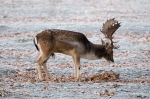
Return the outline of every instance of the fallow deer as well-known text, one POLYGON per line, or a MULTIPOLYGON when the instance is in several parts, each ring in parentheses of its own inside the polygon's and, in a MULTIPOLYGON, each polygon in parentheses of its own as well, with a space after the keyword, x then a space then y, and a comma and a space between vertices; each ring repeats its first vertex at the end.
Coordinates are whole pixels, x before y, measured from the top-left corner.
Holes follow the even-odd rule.
POLYGON ((41 69, 41 67, 42 65, 46 74, 46 78, 48 81, 50 77, 46 66, 46 63, 49 58, 49 57, 54 55, 54 53, 61 53, 72 56, 74 63, 74 75, 78 80, 79 76, 80 62, 80 58, 83 58, 92 60, 104 58, 106 61, 110 62, 114 62, 113 56, 113 52, 114 44, 113 46, 112 36, 116 30, 120 27, 120 23, 118 23, 118 21, 113 18, 114 19, 107 20, 103 25, 102 30, 100 30, 105 36, 105 40, 102 40, 101 38, 102 44, 94 44, 88 40, 84 34, 77 32, 70 31, 66 30, 50 29, 44 31, 36 35, 35 40, 34 38, 34 43, 37 49, 38 50, 39 50, 41 55, 40 56, 37 62, 38 66, 38 75, 40 80, 42 80, 43 79, 41 69))

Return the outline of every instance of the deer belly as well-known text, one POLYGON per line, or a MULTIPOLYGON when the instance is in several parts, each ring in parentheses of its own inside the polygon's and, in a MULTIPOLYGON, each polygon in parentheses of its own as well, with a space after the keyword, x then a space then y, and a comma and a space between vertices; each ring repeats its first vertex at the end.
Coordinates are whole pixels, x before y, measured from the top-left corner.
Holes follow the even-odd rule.
POLYGON ((79 57, 87 59, 94 60, 95 60, 99 58, 94 54, 96 53, 85 53, 87 54, 83 54, 79 57))

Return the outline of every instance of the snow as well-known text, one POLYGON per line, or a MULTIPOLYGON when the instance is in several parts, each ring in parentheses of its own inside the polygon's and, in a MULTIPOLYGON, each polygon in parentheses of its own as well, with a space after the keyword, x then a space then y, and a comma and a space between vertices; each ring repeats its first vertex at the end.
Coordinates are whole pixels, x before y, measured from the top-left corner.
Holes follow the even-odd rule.
POLYGON ((103 1, 99 0, 95 0, 91 1, 87 0, 27 0, 1 0, 0 3, 0 73, 0 95, 3 99, 24 98, 28 98, 32 99, 37 98, 50 98, 54 99, 58 98, 65 99, 70 99, 74 98, 76 99, 89 98, 87 99, 96 98, 100 98, 127 99, 131 98, 134 99, 141 98, 150 99, 150 69, 149 65, 150 61, 150 9, 150 0, 129 0, 131 1, 123 0, 107 0, 103 1), (111 18, 115 18, 121 23, 121 27, 117 30, 114 36, 114 41, 120 41, 116 44, 121 46, 120 48, 114 50, 114 55, 115 63, 111 64, 107 63, 104 59, 98 60, 91 60, 81 59, 81 68, 80 72, 81 80, 76 82, 73 78, 73 61, 71 57, 63 54, 56 54, 55 58, 50 58, 47 64, 48 69, 52 80, 48 82, 44 81, 39 81, 37 73, 37 66, 36 61, 39 57, 39 53, 36 49, 33 43, 33 39, 37 33, 39 33, 44 30, 53 28, 70 30, 80 32, 85 34, 90 41, 94 43, 101 44, 101 38, 103 38, 103 34, 99 32, 103 22, 111 18), (112 81, 105 81, 99 82, 89 81, 85 79, 94 77, 95 75, 99 75, 112 70, 114 73, 119 74, 119 79, 112 81))

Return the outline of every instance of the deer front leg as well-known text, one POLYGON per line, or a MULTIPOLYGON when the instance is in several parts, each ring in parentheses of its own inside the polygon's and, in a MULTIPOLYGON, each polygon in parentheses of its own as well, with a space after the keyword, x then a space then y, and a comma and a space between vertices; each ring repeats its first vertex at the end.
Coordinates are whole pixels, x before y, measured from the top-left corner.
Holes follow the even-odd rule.
POLYGON ((76 55, 73 56, 74 64, 74 77, 75 75, 76 79, 79 79, 79 75, 80 71, 79 73, 80 65, 80 57, 79 57, 76 55))

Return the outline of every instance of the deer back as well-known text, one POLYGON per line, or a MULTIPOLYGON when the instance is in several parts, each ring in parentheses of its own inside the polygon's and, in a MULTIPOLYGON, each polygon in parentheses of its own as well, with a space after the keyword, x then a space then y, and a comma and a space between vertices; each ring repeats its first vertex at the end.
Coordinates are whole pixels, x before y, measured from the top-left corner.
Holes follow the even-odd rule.
POLYGON ((40 33, 35 37, 37 37, 37 41, 39 41, 36 43, 41 42, 42 47, 45 46, 44 48, 48 47, 48 46, 52 48, 53 48, 54 52, 58 52, 62 53, 67 54, 66 52, 69 50, 74 49, 76 49, 77 53, 80 54, 85 53, 89 51, 90 51, 91 47, 91 43, 86 37, 84 34, 77 32, 70 31, 64 30, 52 29, 48 29, 50 30, 46 30, 40 33))

